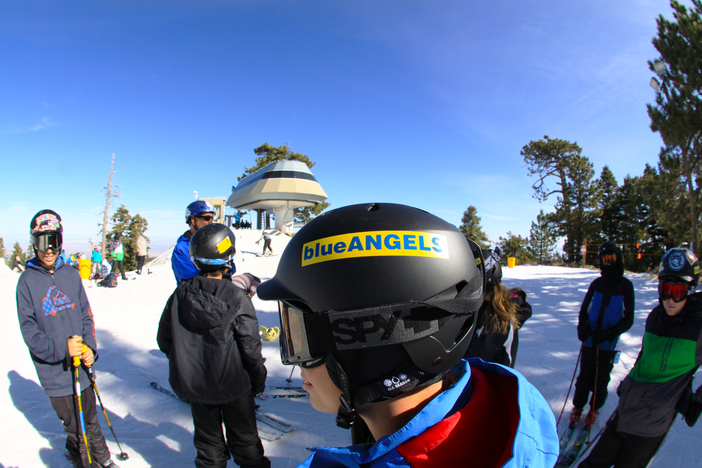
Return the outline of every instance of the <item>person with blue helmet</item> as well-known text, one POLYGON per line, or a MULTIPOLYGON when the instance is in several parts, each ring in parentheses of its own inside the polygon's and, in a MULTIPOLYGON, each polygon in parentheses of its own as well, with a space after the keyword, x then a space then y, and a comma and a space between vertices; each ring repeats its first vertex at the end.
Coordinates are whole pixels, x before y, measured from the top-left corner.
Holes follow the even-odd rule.
POLYGON ((215 213, 215 209, 209 202, 202 200, 198 200, 188 205, 185 212, 185 221, 189 228, 178 239, 173 251, 171 259, 172 267, 178 285, 182 281, 198 275, 198 270, 191 260, 189 254, 189 246, 192 235, 200 228, 214 222, 215 213))

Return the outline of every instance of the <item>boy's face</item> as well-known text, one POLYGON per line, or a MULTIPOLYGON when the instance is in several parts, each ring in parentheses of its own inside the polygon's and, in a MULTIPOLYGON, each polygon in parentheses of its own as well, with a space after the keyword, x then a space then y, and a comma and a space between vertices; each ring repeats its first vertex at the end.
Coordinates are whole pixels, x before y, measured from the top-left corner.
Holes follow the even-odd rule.
POLYGON ((303 389, 310 394, 310 401, 313 408, 320 412, 336 414, 340 407, 340 402, 339 398, 342 393, 340 389, 333 383, 328 373, 326 365, 323 364, 312 368, 301 368, 301 376, 303 380, 303 389))
POLYGON ((686 299, 680 302, 675 302, 671 297, 663 301, 663 305, 666 312, 669 316, 674 316, 680 313, 684 308, 688 299, 686 299))
POLYGON ((41 252, 37 250, 36 253, 38 259, 41 264, 45 269, 50 270, 52 269, 58 257, 58 251, 48 248, 46 252, 41 252))

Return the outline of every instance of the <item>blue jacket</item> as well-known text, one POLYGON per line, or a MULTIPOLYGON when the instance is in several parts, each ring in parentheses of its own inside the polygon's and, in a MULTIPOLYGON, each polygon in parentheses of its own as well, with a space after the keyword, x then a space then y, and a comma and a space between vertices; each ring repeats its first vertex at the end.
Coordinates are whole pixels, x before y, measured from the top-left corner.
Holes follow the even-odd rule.
POLYGON ((189 252, 189 245, 192 234, 187 230, 184 234, 179 237, 173 251, 171 259, 172 268, 178 285, 182 281, 197 276, 199 271, 190 259, 189 252))
POLYGON ((615 350, 619 335, 625 332, 633 325, 635 305, 634 287, 630 281, 622 276, 601 276, 591 283, 581 306, 578 323, 589 322, 591 333, 590 337, 584 342, 585 346, 593 347, 592 334, 597 330, 612 330, 614 337, 611 341, 605 341, 598 346, 599 349, 608 350, 615 350))
POLYGON ((458 365, 452 372, 458 373, 459 381, 433 399, 403 428, 390 436, 382 438, 371 446, 353 446, 345 448, 314 447, 309 449, 315 453, 299 466, 314 468, 349 467, 445 467, 456 466, 517 468, 522 467, 553 467, 557 460, 559 449, 554 415, 538 390, 516 371, 497 364, 486 363, 479 359, 470 359, 458 365))
MULTIPOLYGON (((30 260, 18 281, 16 295, 19 324, 42 386, 49 397, 59 397, 73 394, 73 379, 70 358, 67 353, 67 339, 73 335, 82 336, 84 343, 92 349, 97 360, 97 349, 93 316, 79 273, 67 264, 59 256, 53 274, 42 267, 37 258, 30 260)), ((82 390, 90 385, 88 376, 81 367, 79 372, 82 390)))

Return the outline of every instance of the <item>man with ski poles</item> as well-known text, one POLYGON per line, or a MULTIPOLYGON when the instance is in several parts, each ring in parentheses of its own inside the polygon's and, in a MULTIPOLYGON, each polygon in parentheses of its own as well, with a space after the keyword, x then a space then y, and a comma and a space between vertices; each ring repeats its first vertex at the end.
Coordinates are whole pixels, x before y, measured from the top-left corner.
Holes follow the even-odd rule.
POLYGON ((702 412, 702 386, 692 393, 692 383, 695 374, 702 361, 702 293, 693 294, 699 282, 700 263, 694 253, 684 248, 673 248, 664 255, 659 268, 659 303, 648 316, 641 350, 633 369, 616 390, 620 397, 617 413, 607 426, 587 459, 580 464, 578 468, 628 468, 647 466, 660 448, 678 412, 682 414, 688 426, 693 427, 702 412))
POLYGON ((66 434, 66 448, 75 467, 89 468, 88 454, 79 423, 78 406, 80 402, 85 424, 85 434, 89 444, 91 461, 95 461, 102 467, 117 468, 110 458, 110 454, 99 426, 95 405, 95 396, 83 366, 73 367, 72 358, 78 357, 83 365, 89 366, 93 364, 97 348, 93 316, 80 276, 76 270, 65 263, 61 257, 63 227, 61 217, 53 210, 41 210, 31 219, 30 234, 36 257, 28 262, 26 270, 19 278, 16 295, 18 315, 20 327, 42 386, 49 397, 52 406, 63 423, 66 434), (76 370, 78 386, 73 381, 76 370), (83 344, 88 345, 84 352, 83 344))

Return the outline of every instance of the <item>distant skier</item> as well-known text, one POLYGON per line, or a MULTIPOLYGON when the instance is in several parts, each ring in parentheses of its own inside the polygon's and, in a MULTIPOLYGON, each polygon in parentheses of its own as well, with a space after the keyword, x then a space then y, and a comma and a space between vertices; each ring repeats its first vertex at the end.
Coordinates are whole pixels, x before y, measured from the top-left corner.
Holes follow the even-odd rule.
POLYGON ((624 272, 622 254, 616 243, 609 241, 602 244, 598 250, 601 275, 590 284, 580 309, 577 329, 578 339, 583 342, 580 371, 576 381, 573 402, 574 408, 570 417, 571 423, 578 423, 591 391, 590 408, 585 423, 591 425, 596 421, 599 410, 604 404, 607 398, 610 375, 613 368, 617 342, 620 335, 630 329, 634 320, 635 300, 633 284, 623 276, 624 272))
POLYGON ((631 372, 621 383, 617 392, 620 396, 617 414, 608 425, 587 459, 580 464, 578 468, 605 468, 613 466, 617 468, 645 467, 656 453, 673 422, 677 412, 682 414, 688 426, 693 427, 702 412, 702 386, 693 394, 692 383, 695 373, 702 362, 702 293, 693 293, 699 282, 699 260, 690 250, 682 248, 672 248, 664 256, 659 267, 659 303, 647 317, 641 351, 631 372))
POLYGON ((271 236, 269 232, 264 229, 262 233, 262 237, 256 242, 257 246, 261 240, 264 240, 263 250, 262 255, 266 256, 266 250, 270 251, 270 255, 273 255, 273 251, 271 247, 271 236))
POLYGON ((235 252, 235 236, 229 228, 221 224, 209 224, 196 231, 189 242, 189 253, 200 274, 182 281, 168 300, 159 323, 157 338, 159 348, 169 358, 169 383, 176 394, 190 403, 194 425, 194 445, 197 451, 195 462, 196 467, 224 467, 231 455, 238 466, 269 468, 271 463, 264 455, 264 450, 258 435, 253 396, 263 393, 267 373, 262 355, 258 321, 251 301, 244 291, 231 282, 232 262, 235 252), (223 423, 226 430, 226 442, 222 427, 223 423))
POLYGON ((518 331, 532 314, 532 307, 526 300, 527 294, 520 288, 507 289, 501 282, 502 278, 502 270, 500 262, 500 249, 493 250, 487 249, 482 250, 485 262, 487 285, 483 303, 480 308, 478 328, 465 357, 477 357, 489 362, 494 362, 514 368, 518 349, 518 331))
POLYGON ((316 410, 337 415, 337 425, 347 428, 359 417, 366 422, 376 443, 343 448, 313 447, 313 454, 299 466, 312 468, 347 467, 553 467, 559 450, 554 415, 537 389, 515 370, 476 359, 462 360, 475 329, 476 315, 483 301, 484 267, 476 263, 482 256, 454 226, 422 210, 403 205, 374 203, 341 207, 313 220, 298 231, 284 250, 275 276, 258 287, 259 299, 279 301, 281 355, 285 365, 300 365, 304 389, 310 393, 310 402, 316 410))

